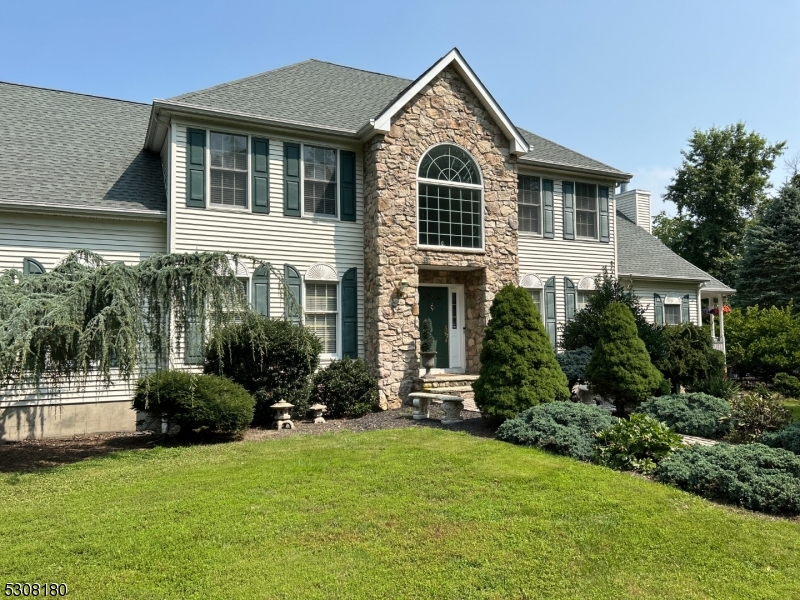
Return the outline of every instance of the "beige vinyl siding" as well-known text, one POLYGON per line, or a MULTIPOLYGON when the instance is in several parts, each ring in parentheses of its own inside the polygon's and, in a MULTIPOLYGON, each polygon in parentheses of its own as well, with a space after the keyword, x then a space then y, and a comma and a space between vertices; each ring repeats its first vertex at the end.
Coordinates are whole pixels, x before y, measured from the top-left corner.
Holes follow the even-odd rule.
MULTIPOLYGON (((134 265, 155 252, 165 252, 165 223, 159 222, 40 215, 27 213, 0 212, 0 270, 12 268, 22 269, 22 262, 25 257, 35 258, 49 271, 73 249, 87 248, 100 254, 109 261, 122 261, 134 265)), ((68 404, 131 401, 131 390, 124 381, 117 379, 108 389, 95 380, 90 380, 83 391, 62 382, 57 386, 45 386, 38 392, 30 388, 0 389, 0 407, 57 404, 68 404)))
MULTIPOLYGON (((645 315, 648 322, 655 323, 654 300, 654 294, 658 293, 663 298, 671 293, 683 298, 687 293, 689 297, 689 305, 691 322, 698 325, 698 304, 697 299, 698 283, 694 282, 666 281, 653 281, 638 279, 632 279, 633 291, 639 296, 641 305, 645 310, 645 315)), ((627 277, 622 277, 622 283, 627 286, 630 281, 627 277)))
MULTIPOLYGON (((359 356, 363 356, 364 318, 363 294, 364 290, 363 181, 363 155, 360 146, 343 144, 311 138, 281 136, 261 131, 248 133, 269 139, 270 214, 253 213, 249 210, 217 207, 202 209, 186 208, 186 125, 177 124, 175 128, 175 165, 173 170, 175 182, 172 203, 171 229, 173 252, 218 251, 251 255, 270 262, 282 275, 285 263, 294 266, 303 278, 310 266, 320 263, 327 264, 335 269, 340 282, 347 269, 357 267, 359 356), (283 145, 284 141, 306 143, 356 152, 356 222, 343 222, 333 218, 287 217, 283 215, 283 145)), ((279 282, 271 275, 270 282, 270 314, 275 317, 283 315, 283 298, 279 282)), ((338 324, 338 333, 341 337, 341 319, 338 324)), ((248 264, 249 273, 252 278, 252 266, 248 264)), ((341 339, 337 347, 341 356, 341 339)), ((219 131, 232 131, 220 127, 219 131)))
POLYGON ((650 191, 633 189, 617 195, 617 209, 632 221, 650 233, 652 229, 651 200, 651 195, 650 191))
MULTIPOLYGON (((541 235, 519 232, 519 267, 520 279, 528 274, 534 274, 539 277, 544 285, 551 276, 555 276, 556 290, 556 320, 559 329, 565 323, 566 315, 564 277, 569 277, 577 287, 583 277, 594 277, 602 272, 604 266, 611 272, 615 259, 615 203, 613 183, 581 177, 567 177, 545 172, 525 172, 520 174, 537 176, 554 181, 554 239, 543 238, 541 235), (563 202, 562 181, 576 181, 609 187, 609 242, 581 239, 563 240, 563 202)), ((558 336, 560 344, 560 330, 558 336)))

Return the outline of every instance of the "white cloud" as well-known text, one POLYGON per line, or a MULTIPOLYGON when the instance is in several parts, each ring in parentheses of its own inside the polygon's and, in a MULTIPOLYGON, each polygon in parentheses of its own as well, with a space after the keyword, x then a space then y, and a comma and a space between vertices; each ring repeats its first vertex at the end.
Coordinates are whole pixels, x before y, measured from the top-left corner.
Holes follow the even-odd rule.
POLYGON ((632 170, 633 178, 629 184, 629 190, 633 188, 647 190, 652 192, 651 201, 651 211, 654 216, 663 210, 669 215, 674 216, 677 212, 675 205, 671 202, 665 202, 662 198, 666 188, 675 172, 674 168, 656 167, 642 167, 632 170))

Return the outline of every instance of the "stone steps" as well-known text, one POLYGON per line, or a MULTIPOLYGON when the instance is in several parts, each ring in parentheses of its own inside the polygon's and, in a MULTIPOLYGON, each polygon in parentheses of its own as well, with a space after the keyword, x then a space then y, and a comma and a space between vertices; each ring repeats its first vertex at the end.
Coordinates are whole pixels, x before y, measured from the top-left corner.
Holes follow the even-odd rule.
POLYGON ((415 379, 415 391, 453 395, 460 396, 464 401, 464 410, 477 411, 477 408, 474 402, 474 392, 471 385, 478 377, 477 375, 455 374, 439 374, 415 379))

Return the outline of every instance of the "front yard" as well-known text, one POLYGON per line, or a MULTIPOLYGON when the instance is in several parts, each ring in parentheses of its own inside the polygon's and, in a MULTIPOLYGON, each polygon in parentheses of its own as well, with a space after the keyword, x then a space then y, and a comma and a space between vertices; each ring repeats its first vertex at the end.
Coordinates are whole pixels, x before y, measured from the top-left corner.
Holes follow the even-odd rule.
POLYGON ((800 521, 777 519, 715 505, 686 493, 630 475, 509 444, 436 429, 414 427, 369 432, 295 436, 264 441, 124 452, 39 473, 0 475, 0 581, 66 582, 75 598, 771 598, 800 597, 800 521))

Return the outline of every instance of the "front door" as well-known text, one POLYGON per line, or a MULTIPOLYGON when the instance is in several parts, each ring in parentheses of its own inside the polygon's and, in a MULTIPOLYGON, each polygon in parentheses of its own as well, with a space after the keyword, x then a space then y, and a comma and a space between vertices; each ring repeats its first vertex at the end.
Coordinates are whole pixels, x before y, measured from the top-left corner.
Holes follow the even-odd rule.
POLYGON ((433 349, 437 352, 435 366, 438 369, 450 368, 450 353, 449 344, 450 332, 448 326, 448 287, 428 287, 420 286, 419 291, 420 302, 419 317, 419 326, 427 318, 431 319, 435 345, 433 349))

